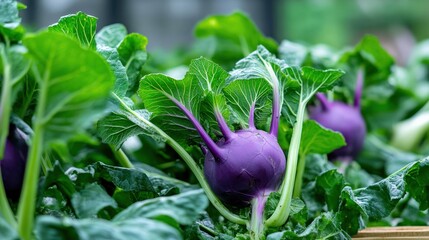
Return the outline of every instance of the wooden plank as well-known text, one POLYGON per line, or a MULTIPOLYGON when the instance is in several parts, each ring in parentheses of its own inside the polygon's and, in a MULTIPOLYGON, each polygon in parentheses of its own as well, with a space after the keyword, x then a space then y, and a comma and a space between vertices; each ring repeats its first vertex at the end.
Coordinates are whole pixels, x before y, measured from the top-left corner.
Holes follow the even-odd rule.
POLYGON ((429 240, 429 226, 406 226, 402 227, 373 227, 364 229, 359 231, 357 235, 353 236, 353 239, 362 240, 390 239, 413 240, 418 239, 425 240, 429 240))

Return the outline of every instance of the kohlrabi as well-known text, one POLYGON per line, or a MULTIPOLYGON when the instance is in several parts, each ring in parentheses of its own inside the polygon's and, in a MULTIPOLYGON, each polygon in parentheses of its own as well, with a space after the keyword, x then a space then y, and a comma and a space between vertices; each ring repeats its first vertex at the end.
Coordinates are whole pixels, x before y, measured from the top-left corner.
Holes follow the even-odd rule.
MULTIPOLYGON (((265 47, 259 46, 256 50, 238 62, 230 73, 212 61, 202 58, 193 60, 189 66, 189 70, 181 81, 162 74, 155 73, 146 75, 141 79, 138 94, 143 101, 144 109, 140 109, 123 94, 116 90, 112 92, 113 102, 118 108, 98 123, 98 131, 104 142, 113 145, 118 149, 129 136, 145 134, 164 142, 177 152, 195 176, 210 201, 223 217, 236 224, 247 225, 252 239, 260 239, 266 227, 279 226, 284 225, 289 215, 296 173, 306 106, 316 92, 329 90, 342 75, 342 70, 319 70, 308 67, 299 68, 290 66, 270 53, 265 47), (281 113, 293 128, 293 132, 287 157, 279 145, 277 138, 279 131, 279 121, 281 113), (264 215, 265 204, 270 193, 275 191, 280 192, 280 199, 272 216, 264 215), (186 151, 191 146, 202 146, 204 163, 200 164, 186 151), (233 211, 251 204, 250 217, 243 214, 247 211, 240 211, 241 216, 233 211)), ((307 145, 303 153, 315 152, 312 145, 321 147, 317 144, 308 145, 312 140, 307 139, 307 145)))
POLYGON ((320 103, 319 105, 308 109, 310 118, 316 121, 323 126, 327 128, 341 133, 344 137, 347 145, 331 152, 327 157, 331 160, 339 159, 342 160, 349 161, 353 159, 358 155, 362 148, 366 134, 366 125, 360 110, 360 103, 363 81, 363 72, 359 70, 357 81, 353 105, 349 105, 338 101, 329 101, 321 92, 316 95, 320 103))
POLYGON ((208 182, 207 191, 211 201, 215 203, 220 200, 229 207, 244 207, 252 203, 253 208, 249 227, 255 236, 260 236, 263 223, 263 212, 266 200, 270 193, 277 190, 281 183, 285 172, 286 158, 277 140, 279 121, 283 101, 284 83, 280 81, 278 74, 286 82, 286 77, 281 68, 288 66, 277 59, 264 48, 260 46, 257 51, 237 63, 235 70, 229 74, 219 66, 208 60, 201 58, 193 61, 190 66, 190 70, 182 80, 176 80, 165 75, 157 74, 151 74, 144 77, 141 82, 139 94, 143 100, 146 108, 155 115, 153 122, 166 129, 167 133, 177 136, 176 140, 187 142, 193 141, 197 144, 203 143, 204 161, 204 177, 200 183, 203 187, 208 182), (211 190, 217 198, 210 197, 211 190), (233 125, 239 130, 230 130, 233 125), (177 133, 184 130, 183 134, 177 133), (254 73, 249 72, 257 69, 254 73), (196 138, 194 132, 198 134, 196 138))
POLYGON ((0 162, 0 168, 4 186, 7 196, 12 199, 16 200, 19 196, 21 191, 25 169, 27 155, 28 151, 28 147, 22 132, 13 125, 10 125, 9 130, 9 134, 6 140, 6 144, 4 158, 0 162))

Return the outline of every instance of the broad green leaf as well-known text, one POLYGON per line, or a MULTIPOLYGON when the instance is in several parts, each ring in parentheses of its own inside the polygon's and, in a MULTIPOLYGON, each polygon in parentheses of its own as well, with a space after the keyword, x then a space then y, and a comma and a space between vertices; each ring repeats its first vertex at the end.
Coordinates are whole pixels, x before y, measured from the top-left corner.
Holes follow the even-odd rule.
POLYGON ((304 107, 316 92, 329 90, 334 86, 336 82, 344 73, 340 70, 330 69, 324 70, 320 70, 309 67, 303 67, 300 69, 295 67, 285 68, 285 73, 290 80, 288 83, 288 87, 285 94, 285 103, 283 107, 282 113, 292 125, 295 123, 299 106, 300 104, 304 107))
MULTIPOLYGON (((30 66, 30 62, 28 58, 24 57, 27 52, 26 48, 20 45, 14 45, 9 48, 6 51, 3 44, 0 44, 0 49, 4 50, 5 51, 5 55, 7 62, 10 66, 12 85, 16 85, 24 76, 27 73, 30 66)), ((4 70, 4 60, 0 58, 0 73, 3 74, 4 70)), ((15 91, 16 93, 16 88, 15 91)))
POLYGON ((300 146, 300 154, 306 155, 312 153, 325 154, 329 153, 334 150, 345 145, 346 144, 344 138, 340 133, 332 131, 323 127, 315 121, 309 120, 304 122, 303 129, 300 146))
MULTIPOLYGON (((344 53, 339 62, 353 61, 353 58, 360 58, 360 61, 364 61, 366 63, 371 65, 380 72, 376 75, 384 74, 388 71, 393 64, 394 60, 390 54, 384 49, 380 42, 375 36, 367 35, 355 46, 355 48, 348 52, 344 53)), ((381 78, 377 80, 382 80, 381 78)))
POLYGON ((429 159, 424 159, 419 161, 409 164, 385 179, 378 182, 367 187, 354 190, 347 186, 342 190, 339 211, 342 217, 341 221, 343 228, 352 234, 356 233, 361 224, 359 223, 360 219, 378 220, 389 215, 406 193, 408 190, 416 198, 422 200, 420 208, 423 210, 427 209, 427 204, 428 188, 426 183, 422 183, 418 184, 414 187, 416 179, 423 179, 426 175, 428 171, 429 159))
POLYGON ((338 207, 340 199, 341 191, 346 184, 345 180, 343 175, 339 173, 336 169, 332 169, 327 171, 320 175, 316 179, 316 187, 320 189, 324 196, 327 205, 329 210, 333 210, 336 211, 338 207))
POLYGON ((0 239, 5 240, 19 240, 20 238, 17 232, 13 227, 9 225, 5 219, 3 218, 1 214, 0 215, 0 239))
POLYGON ((60 190, 66 196, 70 198, 76 192, 76 188, 73 182, 64 172, 62 168, 58 162, 57 162, 52 169, 48 171, 46 175, 42 178, 40 183, 41 189, 40 191, 42 192, 46 191, 49 187, 56 186, 56 188, 60 190))
POLYGON ((189 73, 196 77, 199 83, 199 85, 204 91, 206 93, 220 94, 225 86, 226 80, 229 75, 224 69, 215 63, 205 58, 201 57, 191 61, 191 64, 189 66, 189 73))
POLYGON ((12 41, 20 41, 23 36, 25 31, 21 24, 21 19, 19 16, 19 12, 22 8, 22 4, 14 0, 2 0, 0 3, 0 35, 5 39, 12 41))
POLYGON ((255 79, 253 80, 237 80, 232 82, 224 89, 224 93, 229 105, 233 109, 233 113, 237 121, 238 121, 242 128, 247 128, 249 123, 249 118, 251 113, 251 109, 254 108, 255 118, 256 122, 260 122, 264 120, 264 115, 259 114, 266 112, 271 112, 271 107, 272 105, 270 99, 266 96, 268 96, 272 93, 272 89, 269 84, 265 80, 261 79, 255 79))
POLYGON ((125 26, 121 24, 113 24, 103 27, 95 36, 95 38, 97 45, 102 45, 107 46, 111 48, 117 48, 126 36, 127 34, 127 30, 125 26))
POLYGON ((99 52, 106 60, 109 63, 110 67, 113 72, 115 76, 115 83, 113 89, 113 91, 117 96, 121 97, 125 97, 126 94, 129 87, 129 80, 127 74, 126 68, 121 63, 119 55, 116 49, 101 44, 97 44, 97 52, 99 52))
POLYGON ((164 136, 162 136, 155 130, 156 126, 150 122, 151 113, 144 109, 138 110, 140 109, 134 110, 126 104, 127 98, 121 99, 115 94, 114 95, 115 101, 120 108, 99 121, 97 127, 98 134, 105 143, 113 144, 118 150, 126 139, 132 136, 143 134, 147 135, 160 142, 165 141, 164 136))
POLYGON ((124 190, 128 191, 132 191, 139 192, 146 191, 155 192, 149 179, 146 174, 140 171, 133 169, 118 167, 107 165, 99 162, 94 165, 95 175, 98 178, 102 178, 107 181, 112 182, 116 186, 124 190))
POLYGON ((113 220, 114 222, 143 217, 153 219, 162 219, 167 217, 173 219, 181 224, 187 225, 192 224, 205 209, 208 205, 208 201, 203 191, 199 189, 173 196, 156 198, 136 203, 119 213, 113 220))
POLYGON ((130 220, 126 220, 118 222, 112 222, 101 219, 80 219, 65 218, 61 219, 51 216, 40 216, 37 218, 36 231, 35 229, 36 235, 39 239, 50 240, 65 240, 71 238, 77 240, 103 240, 107 239, 116 240, 146 240, 154 239, 177 240, 182 239, 180 233, 174 228, 162 222, 143 218, 135 218, 130 220))
POLYGON ((44 142, 47 143, 56 140, 65 140, 75 134, 78 130, 83 129, 91 124, 104 111, 107 101, 108 95, 113 85, 114 78, 109 66, 101 56, 89 49, 84 49, 75 41, 61 34, 52 32, 43 32, 36 35, 30 35, 23 40, 24 45, 27 47, 33 59, 35 66, 34 70, 36 73, 40 88, 39 97, 44 100, 39 102, 37 107, 40 112, 35 122, 44 127, 44 142))
POLYGON ((64 34, 77 40, 84 46, 95 50, 96 44, 95 39, 95 35, 97 24, 97 18, 86 14, 82 12, 77 12, 79 13, 67 15, 60 18, 58 22, 48 27, 49 31, 58 32, 64 33, 64 34))
POLYGON ((76 215, 80 218, 92 218, 96 217, 99 211, 107 207, 117 208, 118 206, 115 200, 108 195, 105 190, 96 183, 88 184, 85 188, 78 192, 74 193, 71 199, 71 203, 75 211, 76 215))
MULTIPOLYGON (((146 132, 143 128, 129 120, 125 112, 121 111, 111 113, 107 116, 99 121, 98 120, 97 127, 98 135, 101 137, 104 143, 110 144, 116 147, 118 150, 122 145, 129 137, 136 136, 142 134, 146 132)), ((141 116, 149 120, 149 116, 148 112, 147 114, 141 114, 141 116)))
MULTIPOLYGON (((286 86, 287 77, 282 70, 287 67, 286 63, 278 59, 262 46, 258 46, 257 50, 253 52, 248 56, 237 63, 233 71, 230 72, 231 76, 227 80, 229 85, 225 90, 228 103, 230 104, 235 111, 236 116, 239 117, 239 123, 247 125, 249 118, 249 114, 251 107, 256 105, 258 112, 268 111, 270 107, 267 100, 268 96, 272 99, 275 97, 279 98, 280 110, 282 107, 284 97, 283 93, 286 86)), ((260 121, 260 119, 256 119, 256 121, 260 121)))
POLYGON ((194 141, 198 136, 193 125, 174 102, 175 101, 182 106, 190 111, 198 121, 199 116, 203 92, 197 79, 190 74, 188 74, 181 80, 174 79, 162 74, 148 74, 141 81, 138 93, 145 105, 145 108, 150 112, 154 114, 154 118, 152 121, 174 139, 180 142, 185 142, 194 141))
POLYGON ((136 85, 140 79, 140 75, 142 68, 145 63, 147 59, 146 44, 147 46, 148 41, 146 37, 137 33, 131 33, 125 37, 117 48, 122 64, 125 66, 130 85, 131 88, 136 85))
POLYGON ((200 58, 192 60, 190 65, 188 73, 197 79, 200 87, 203 90, 204 100, 201 104, 200 115, 201 115, 200 119, 204 119, 204 120, 208 125, 208 130, 215 132, 218 128, 218 124, 215 115, 220 113, 227 120, 230 114, 228 107, 227 107, 225 98, 222 93, 222 90, 225 86, 226 80, 229 75, 224 69, 215 63, 207 59, 200 57, 200 58))
POLYGON ((428 179, 429 173, 429 160, 425 160, 427 161, 422 161, 417 163, 415 167, 411 168, 407 173, 405 177, 406 183, 406 189, 416 201, 420 204, 419 209, 421 210, 425 210, 429 208, 429 183, 428 179))
POLYGON ((315 219, 303 230, 299 230, 296 232, 292 230, 287 230, 285 231, 272 233, 267 236, 267 240, 284 240, 289 239, 293 240, 308 239, 333 239, 337 240, 350 239, 351 237, 343 230, 341 228, 340 222, 337 220, 335 215, 330 212, 325 212, 315 219))
MULTIPOLYGON (((199 38, 206 38, 211 37, 216 40, 216 45, 211 47, 215 47, 217 52, 221 53, 223 49, 229 49, 233 50, 235 49, 241 50, 229 58, 237 60, 249 54, 256 49, 258 45, 263 45, 271 51, 276 51, 277 47, 277 43, 272 39, 264 37, 260 31, 250 19, 244 13, 236 12, 229 15, 217 15, 211 16, 199 22, 195 28, 195 35, 199 38)), ((220 58, 222 58, 222 54, 218 54, 220 58)))
POLYGON ((16 25, 20 23, 19 13, 18 9, 18 5, 17 1, 13 0, 2 0, 0 4, 0 24, 4 26, 7 26, 16 25))

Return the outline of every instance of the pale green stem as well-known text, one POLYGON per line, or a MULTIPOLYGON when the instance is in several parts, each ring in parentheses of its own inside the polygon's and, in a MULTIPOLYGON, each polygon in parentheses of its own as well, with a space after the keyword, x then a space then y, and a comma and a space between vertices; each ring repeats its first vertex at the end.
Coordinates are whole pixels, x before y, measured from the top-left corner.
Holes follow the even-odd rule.
MULTIPOLYGON (((43 137, 44 135, 44 126, 40 121, 45 117, 44 108, 46 106, 47 94, 47 89, 48 85, 46 80, 49 76, 45 75, 44 79, 40 79, 40 88, 38 100, 38 104, 36 110, 36 118, 34 124, 34 134, 33 134, 26 166, 24 181, 18 208, 18 233, 23 240, 30 240, 32 235, 33 226, 34 220, 38 181, 41 166, 44 141, 43 137)), ((35 77, 40 78, 40 76, 34 67, 35 77)))
POLYGON ((279 202, 274 212, 271 217, 266 220, 265 225, 268 226, 279 226, 283 225, 286 221, 289 215, 290 211, 290 207, 295 179, 297 166, 300 143, 304 118, 305 108, 307 101, 300 101, 297 114, 295 126, 294 127, 288 154, 287 161, 286 173, 284 178, 280 189, 281 197, 279 202))
POLYGON ((266 195, 266 197, 263 193, 262 195, 257 197, 252 200, 252 208, 250 226, 249 225, 250 235, 252 240, 258 240, 262 238, 259 238, 263 235, 264 231, 264 223, 263 225, 264 217, 264 211, 265 205, 268 195, 266 195))
POLYGON ((11 67, 8 61, 7 56, 6 50, 3 46, 0 50, 1 57, 3 64, 3 83, 1 96, 0 103, 0 161, 3 159, 5 148, 6 139, 8 135, 12 101, 11 100, 12 85, 11 72, 11 67))
POLYGON ((112 152, 119 163, 122 167, 129 168, 134 168, 134 166, 126 155, 124 151, 120 148, 117 151, 115 147, 113 147, 115 146, 109 145, 112 150, 112 152))
POLYGON ((294 198, 298 198, 300 196, 302 188, 303 178, 304 171, 305 167, 305 154, 301 154, 298 162, 298 166, 297 171, 294 188, 293 195, 294 198))
POLYGON ((13 212, 9 204, 8 200, 4 187, 2 176, 0 170, 0 211, 1 215, 5 218, 6 222, 7 222, 14 228, 18 227, 17 226, 17 223, 13 212))
POLYGON ((192 157, 187 153, 185 149, 173 139, 163 131, 155 125, 149 121, 133 111, 130 107, 123 102, 121 98, 114 93, 112 93, 113 98, 120 103, 123 108, 133 115, 143 123, 148 126, 160 135, 166 142, 169 145, 179 154, 188 166, 197 179, 200 185, 205 192, 209 200, 212 204, 219 212, 223 216, 230 221, 239 224, 247 225, 248 221, 229 211, 220 201, 215 195, 212 191, 204 177, 202 171, 192 157))
POLYGON ((37 185, 39 176, 41 161, 41 156, 43 149, 43 127, 36 124, 35 130, 30 148, 25 174, 23 187, 19 204, 18 209, 18 231, 20 235, 23 240, 30 240, 32 232, 33 227, 35 207, 37 191, 37 185))

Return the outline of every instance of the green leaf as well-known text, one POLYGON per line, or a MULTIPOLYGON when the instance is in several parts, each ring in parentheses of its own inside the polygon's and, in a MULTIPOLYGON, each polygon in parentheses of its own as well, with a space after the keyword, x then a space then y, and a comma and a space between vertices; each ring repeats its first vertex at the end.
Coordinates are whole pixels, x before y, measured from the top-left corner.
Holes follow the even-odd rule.
POLYGON ((151 115, 148 111, 144 109, 140 110, 134 110, 127 106, 127 104, 116 95, 114 95, 116 99, 115 100, 118 104, 120 109, 111 113, 107 116, 98 122, 97 127, 98 134, 102 139, 104 143, 113 144, 118 150, 126 139, 132 136, 143 134, 147 135, 151 137, 155 140, 161 142, 165 141, 164 136, 162 136, 155 130, 156 126, 151 123, 149 119, 151 115))
POLYGON ((97 18, 86 14, 82 12, 77 12, 79 13, 67 15, 60 18, 58 22, 48 27, 49 31, 62 33, 77 40, 84 46, 95 50, 96 44, 95 39, 95 35, 97 24, 97 18))
POLYGON ((341 192, 345 185, 346 185, 345 180, 343 175, 339 173, 336 169, 332 169, 325 172, 320 175, 316 178, 316 188, 318 188, 319 192, 323 193, 326 202, 329 210, 333 210, 336 211, 339 205, 341 192))
MULTIPOLYGON (((99 135, 102 139, 104 143, 110 144, 116 147, 118 150, 126 140, 130 137, 135 136, 146 133, 145 128, 143 128, 136 123, 132 122, 127 116, 126 112, 122 111, 116 111, 118 112, 113 112, 101 120, 97 124, 97 130, 99 135)), ((149 120, 150 116, 149 112, 141 112, 140 116, 148 120, 149 120)))
POLYGON ((272 93, 272 89, 269 84, 265 80, 261 79, 255 79, 253 80, 238 80, 231 83, 224 89, 224 93, 227 100, 233 111, 235 117, 243 129, 247 128, 249 123, 249 119, 252 107, 254 107, 255 115, 255 119, 257 123, 262 122, 268 118, 262 114, 266 112, 271 112, 271 102, 267 96, 272 93))
POLYGON ((116 186, 124 190, 129 191, 141 192, 145 191, 146 192, 155 192, 149 179, 146 174, 136 169, 132 169, 113 166, 107 165, 99 162, 94 165, 95 175, 96 177, 100 177, 107 181, 112 182, 116 186))
POLYGON ((410 191, 411 194, 418 199, 422 200, 421 211, 428 207, 427 204, 428 189, 427 184, 417 185, 414 189, 415 179, 422 179, 428 171, 429 159, 424 159, 419 161, 409 164, 390 176, 378 182, 367 187, 354 190, 347 186, 342 190, 339 208, 343 229, 352 234, 356 233, 358 229, 362 224, 358 222, 362 219, 379 220, 389 215, 390 213, 404 196, 406 191, 410 191))
POLYGON ((146 46, 148 42, 146 37, 137 33, 132 33, 124 37, 117 49, 123 66, 125 66, 130 85, 132 87, 137 84, 140 79, 140 74, 143 66, 146 62, 147 58, 146 46))
MULTIPOLYGON (((228 86, 225 90, 225 94, 229 103, 235 111, 235 113, 242 125, 247 126, 250 110, 252 106, 256 106, 259 113, 269 111, 271 101, 267 100, 268 96, 275 97, 279 97, 280 110, 282 108, 283 100, 284 99, 283 94, 286 84, 287 78, 282 70, 287 67, 286 63, 278 59, 265 48, 262 46, 258 46, 257 50, 253 52, 248 56, 237 63, 233 71, 230 72, 231 76, 227 80, 228 86)), ((260 119, 256 119, 257 122, 264 121, 260 119)))
POLYGON ((366 62, 370 64, 380 71, 388 69, 393 65, 394 61, 392 57, 383 47, 377 37, 369 35, 366 35, 355 47, 354 49, 342 55, 340 62, 351 61, 351 58, 355 58, 358 57, 362 59, 366 62))
POLYGON ((306 239, 335 239, 337 240, 350 239, 350 237, 341 227, 335 215, 330 212, 325 212, 311 222, 307 227, 307 228, 302 231, 299 230, 295 232, 293 230, 289 230, 281 232, 272 233, 267 236, 267 240, 284 240, 289 239, 293 240, 306 239))
POLYGON ((300 154, 304 155, 312 153, 325 154, 329 153, 334 150, 345 145, 346 145, 344 138, 341 133, 332 131, 323 127, 316 122, 311 120, 304 121, 303 130, 300 146, 300 154))
POLYGON ((429 161, 427 160, 425 161, 421 161, 414 165, 414 167, 410 168, 405 176, 406 185, 406 189, 416 201, 420 204, 419 209, 424 210, 429 208, 429 183, 428 179, 429 173, 429 161))
POLYGON ((20 238, 18 234, 14 228, 8 224, 6 220, 3 218, 1 214, 0 215, 0 238, 3 240, 19 240, 20 238))
POLYGON ((19 13, 18 9, 18 5, 17 1, 13 0, 2 0, 0 4, 0 24, 3 26, 11 26, 15 25, 15 26, 20 23, 19 13))
POLYGON ((121 24, 113 24, 104 27, 96 34, 95 38, 97 45, 102 45, 107 46, 111 48, 117 48, 126 36, 127 34, 127 30, 125 26, 121 24))
MULTIPOLYGON (((9 66, 10 64, 11 70, 11 75, 12 85, 16 85, 24 76, 28 71, 30 66, 30 62, 28 58, 27 59, 25 55, 27 52, 26 48, 20 45, 14 45, 12 46, 6 50, 6 56, 9 66)), ((0 59, 0 70, 2 74, 4 70, 4 64, 2 59, 0 59)), ((2 43, 0 48, 5 46, 2 43)), ((16 91, 17 90, 15 86, 15 93, 16 91)))
POLYGON ((208 205, 208 201, 203 191, 199 189, 173 196, 165 197, 161 197, 136 203, 132 205, 117 215, 113 220, 114 222, 143 217, 154 219, 160 219, 169 218, 173 219, 179 223, 187 225, 192 224, 204 210, 208 205))
POLYGON ((65 218, 61 219, 51 216, 41 216, 37 218, 36 234, 39 239, 50 240, 74 239, 79 240, 102 240, 106 239, 119 240, 163 239, 170 240, 177 240, 182 238, 179 232, 174 228, 166 224, 161 222, 143 218, 137 218, 116 222, 112 222, 101 219, 80 219, 65 218))
POLYGON ((94 183, 88 184, 85 188, 78 192, 72 195, 71 202, 76 214, 80 218, 91 218, 96 217, 99 211, 107 207, 117 208, 118 206, 115 200, 110 197, 103 188, 101 188, 99 184, 94 183))
POLYGON ((126 94, 129 87, 129 80, 127 74, 126 69, 122 64, 118 53, 116 49, 104 45, 98 44, 97 45, 97 52, 98 52, 105 58, 109 65, 115 76, 115 84, 113 88, 113 92, 117 95, 121 97, 125 97, 126 94))
POLYGON ((40 191, 42 192, 46 191, 49 187, 51 187, 55 185, 58 189, 68 197, 71 198, 71 196, 77 191, 73 182, 64 172, 62 168, 58 162, 56 162, 56 163, 52 169, 47 172, 46 176, 44 176, 41 180, 40 187, 40 191))
POLYGON ((109 66, 101 56, 89 49, 83 49, 79 44, 67 37, 61 34, 52 32, 43 32, 36 35, 32 35, 25 38, 23 42, 28 49, 32 57, 35 64, 35 70, 40 87, 39 98, 44 99, 38 103, 39 114, 36 120, 39 125, 43 125, 44 129, 44 143, 56 140, 65 140, 75 134, 79 129, 83 129, 91 124, 104 110, 107 102, 107 98, 113 84, 113 75, 110 70, 109 66))
POLYGON ((226 48, 242 50, 238 54, 232 57, 232 58, 236 60, 247 55, 256 49, 258 45, 263 45, 271 51, 275 52, 277 48, 277 43, 272 39, 264 37, 263 35, 251 20, 244 13, 236 12, 229 15, 217 15, 211 16, 199 22, 195 28, 195 35, 199 38, 203 38, 212 37, 216 39, 216 51, 220 52, 226 48))
POLYGON ((214 132, 218 129, 218 123, 215 117, 215 114, 221 113, 225 119, 228 119, 230 113, 226 103, 225 97, 223 96, 222 91, 226 84, 226 80, 229 75, 224 69, 215 63, 207 59, 200 57, 200 58, 192 60, 190 65, 188 73, 198 80, 199 85, 203 92, 203 101, 201 104, 200 115, 201 115, 200 119, 204 119, 205 122, 208 123, 208 130, 214 132))
POLYGON ((300 103, 306 105, 315 93, 325 91, 331 89, 338 80, 344 73, 340 70, 333 69, 321 70, 316 69, 309 67, 303 67, 300 69, 295 67, 285 68, 285 73, 290 80, 288 84, 285 96, 285 103, 282 112, 283 114, 293 126, 294 122, 295 123, 297 115, 298 109, 300 103))
POLYGON ((6 39, 10 41, 19 41, 23 37, 25 30, 20 24, 22 19, 19 17, 20 3, 14 0, 2 0, 0 3, 0 34, 6 39))
POLYGON ((184 79, 180 80, 174 79, 162 74, 148 74, 141 81, 138 93, 145 105, 146 109, 154 114, 154 118, 152 121, 174 139, 179 142, 185 143, 199 139, 194 127, 184 114, 173 101, 173 100, 178 102, 191 112, 197 120, 199 119, 200 109, 203 91, 200 87, 196 78, 189 74, 186 75, 184 79))

